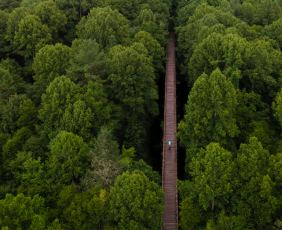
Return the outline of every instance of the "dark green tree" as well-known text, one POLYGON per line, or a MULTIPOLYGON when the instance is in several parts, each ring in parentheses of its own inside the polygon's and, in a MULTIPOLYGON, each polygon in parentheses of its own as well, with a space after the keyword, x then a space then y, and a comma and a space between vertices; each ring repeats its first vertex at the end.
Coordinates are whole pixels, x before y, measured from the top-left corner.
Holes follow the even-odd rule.
POLYGON ((98 76, 105 77, 107 71, 106 60, 106 56, 103 51, 101 51, 99 44, 95 40, 91 39, 75 39, 72 44, 71 50, 71 54, 70 66, 68 69, 68 73, 75 81, 80 82, 86 83, 86 81, 93 79, 98 76))
POLYGON ((34 9, 34 13, 38 16, 43 24, 47 25, 50 30, 51 33, 53 38, 57 41, 63 40, 60 36, 61 32, 65 32, 65 26, 67 22, 67 18, 63 11, 60 10, 57 6, 53 0, 50 0, 46 1, 42 1, 38 4, 36 6, 34 9))

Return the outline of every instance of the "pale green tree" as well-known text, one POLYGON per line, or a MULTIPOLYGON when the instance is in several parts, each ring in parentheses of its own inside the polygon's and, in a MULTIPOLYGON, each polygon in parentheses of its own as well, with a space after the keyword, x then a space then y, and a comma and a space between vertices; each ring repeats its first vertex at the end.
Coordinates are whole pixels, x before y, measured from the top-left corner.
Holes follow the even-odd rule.
POLYGON ((44 205, 44 199, 37 195, 33 197, 29 197, 22 195, 24 194, 19 194, 16 196, 10 194, 6 194, 5 199, 0 200, 0 226, 4 229, 22 229, 41 230, 45 229, 46 215, 44 205))
POLYGON ((93 187, 86 191, 81 192, 73 185, 65 186, 59 194, 59 198, 57 202, 58 209, 61 213, 60 218, 61 222, 61 226, 65 229, 103 229, 103 225, 105 222, 105 217, 107 209, 108 196, 108 192, 106 190, 93 187))
POLYGON ((223 210, 227 207, 230 200, 231 195, 233 191, 233 185, 232 187, 235 166, 232 155, 231 153, 223 148, 217 143, 210 143, 205 149, 201 149, 197 155, 198 156, 193 157, 191 162, 189 166, 189 171, 192 178, 195 193, 199 204, 202 209, 207 210, 213 213, 219 210, 223 210))
POLYGON ((273 215, 277 207, 277 200, 273 193, 274 184, 268 173, 269 163, 269 152, 265 150, 256 137, 250 138, 250 139, 248 144, 241 144, 240 148, 237 154, 236 165, 237 165, 236 180, 236 186, 233 191, 235 191, 233 201, 233 209, 236 215, 240 216, 244 221, 249 229, 265 229, 271 223, 273 215))
MULTIPOLYGON (((98 109, 95 104, 89 104, 95 102, 94 94, 88 96, 92 96, 86 100, 83 99, 87 97, 82 94, 82 88, 74 83, 69 79, 65 77, 58 77, 50 84, 42 98, 42 106, 39 112, 39 117, 43 124, 43 130, 49 137, 53 137, 58 131, 63 130, 70 131, 78 134, 88 139, 91 135, 91 131, 92 127, 97 127, 94 122, 96 118, 92 112, 91 108, 98 109)), ((95 115, 100 113, 102 111, 96 111, 95 115)), ((102 116, 97 118, 98 119, 103 120, 102 116)), ((97 102, 98 107, 101 103, 97 102)))
POLYGON ((154 39, 150 33, 143 31, 141 31, 136 34, 135 33, 134 40, 132 41, 142 43, 146 48, 147 49, 150 56, 152 57, 155 70, 156 73, 163 73, 164 71, 164 65, 163 65, 165 54, 164 50, 156 39, 154 39))
POLYGON ((60 131, 55 138, 51 140, 51 142, 49 146, 50 150, 49 158, 47 162, 47 180, 51 190, 59 186, 73 182, 79 182, 79 181, 85 173, 88 164, 87 160, 89 149, 87 145, 82 138, 72 133, 64 131, 60 131))
POLYGON ((186 110, 184 118, 179 125, 179 134, 180 140, 186 148, 193 146, 198 147, 204 146, 211 142, 218 142, 223 145, 230 144, 230 139, 238 134, 238 131, 236 123, 235 114, 237 103, 236 92, 230 80, 228 79, 217 69, 209 76, 204 74, 199 77, 195 83, 188 97, 188 101, 186 105, 186 110))
POLYGON ((52 40, 51 34, 49 28, 41 22, 39 17, 33 15, 29 15, 21 19, 18 26, 18 29, 15 34, 14 40, 14 44, 16 49, 18 53, 26 58, 26 59, 34 57, 36 52, 45 45, 51 42, 52 40))
POLYGON ((161 228, 161 220, 163 209, 163 195, 160 186, 155 183, 150 181, 142 172, 138 171, 131 172, 133 173, 126 172, 119 176, 117 178, 114 185, 111 189, 110 193, 109 214, 110 219, 113 225, 118 229, 144 230, 147 229, 157 229, 161 228))
POLYGON ((33 77, 35 81, 34 87, 35 87, 35 97, 40 98, 42 94, 46 89, 49 84, 57 77, 65 74, 67 69, 69 65, 69 61, 71 56, 71 50, 68 46, 58 43, 54 45, 47 45, 43 47, 37 52, 33 62, 32 68, 34 72, 34 76, 33 77))
POLYGON ((191 85, 194 83, 197 78, 203 73, 210 74, 214 69, 218 68, 233 82, 234 86, 239 87, 239 81, 241 77, 241 70, 243 66, 244 62, 244 53, 247 45, 247 41, 239 36, 234 34, 228 34, 224 36, 218 33, 213 33, 197 45, 190 60, 188 65, 189 73, 189 77, 191 85))
POLYGON ((123 44, 128 42, 129 28, 128 22, 126 18, 116 10, 112 10, 109 6, 104 8, 93 8, 88 15, 88 16, 83 18, 80 22, 77 27, 77 34, 80 39, 95 39, 102 48, 108 48, 118 44, 123 44))

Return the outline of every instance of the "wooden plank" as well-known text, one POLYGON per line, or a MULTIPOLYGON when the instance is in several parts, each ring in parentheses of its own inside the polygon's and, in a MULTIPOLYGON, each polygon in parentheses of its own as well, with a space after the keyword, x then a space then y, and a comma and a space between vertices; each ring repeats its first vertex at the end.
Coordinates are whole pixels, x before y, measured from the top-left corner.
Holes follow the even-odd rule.
POLYGON ((174 34, 171 34, 169 42, 167 48, 167 63, 166 68, 165 91, 164 120, 163 137, 163 151, 162 174, 162 181, 165 198, 164 205, 165 205, 163 217, 163 230, 176 230, 178 225, 178 208, 177 185, 177 150, 176 127, 176 78, 175 55, 175 39, 174 34), (168 141, 172 142, 171 146, 169 146, 168 141))

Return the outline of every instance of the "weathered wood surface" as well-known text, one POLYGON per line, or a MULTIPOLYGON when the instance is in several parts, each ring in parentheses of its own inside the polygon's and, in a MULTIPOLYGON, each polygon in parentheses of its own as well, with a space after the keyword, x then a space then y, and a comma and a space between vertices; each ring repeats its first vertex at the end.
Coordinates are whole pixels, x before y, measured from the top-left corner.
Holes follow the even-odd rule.
POLYGON ((175 55, 175 38, 173 34, 171 34, 169 43, 167 47, 167 63, 166 68, 165 91, 164 121, 163 138, 163 152, 162 175, 162 182, 165 195, 165 207, 163 217, 163 230, 176 230, 178 225, 178 209, 177 186, 177 150, 176 127, 177 122, 176 119, 176 78, 175 55), (168 141, 172 141, 172 145, 170 147, 168 141))

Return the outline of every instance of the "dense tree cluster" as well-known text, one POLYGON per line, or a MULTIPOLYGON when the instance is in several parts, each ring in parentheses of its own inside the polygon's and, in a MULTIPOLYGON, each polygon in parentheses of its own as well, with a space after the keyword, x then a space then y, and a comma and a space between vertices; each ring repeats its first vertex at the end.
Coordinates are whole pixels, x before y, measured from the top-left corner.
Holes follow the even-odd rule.
POLYGON ((163 206, 163 196, 160 185, 160 175, 139 157, 148 155, 148 132, 153 120, 158 114, 158 93, 157 82, 163 74, 170 3, 168 0, 81 0, 30 0, 14 1, 0 0, 0 179, 0 229, 57 229, 160 229, 163 206))
POLYGON ((185 79, 189 93, 184 116, 179 125, 179 134, 180 141, 186 150, 186 166, 187 180, 181 181, 179 185, 180 195, 180 225, 182 229, 225 229, 280 229, 282 209, 281 183, 282 97, 281 89, 282 71, 281 33, 282 25, 282 2, 278 0, 262 0, 258 1, 250 0, 186 1, 178 1, 177 12, 178 60, 181 76, 185 79))

